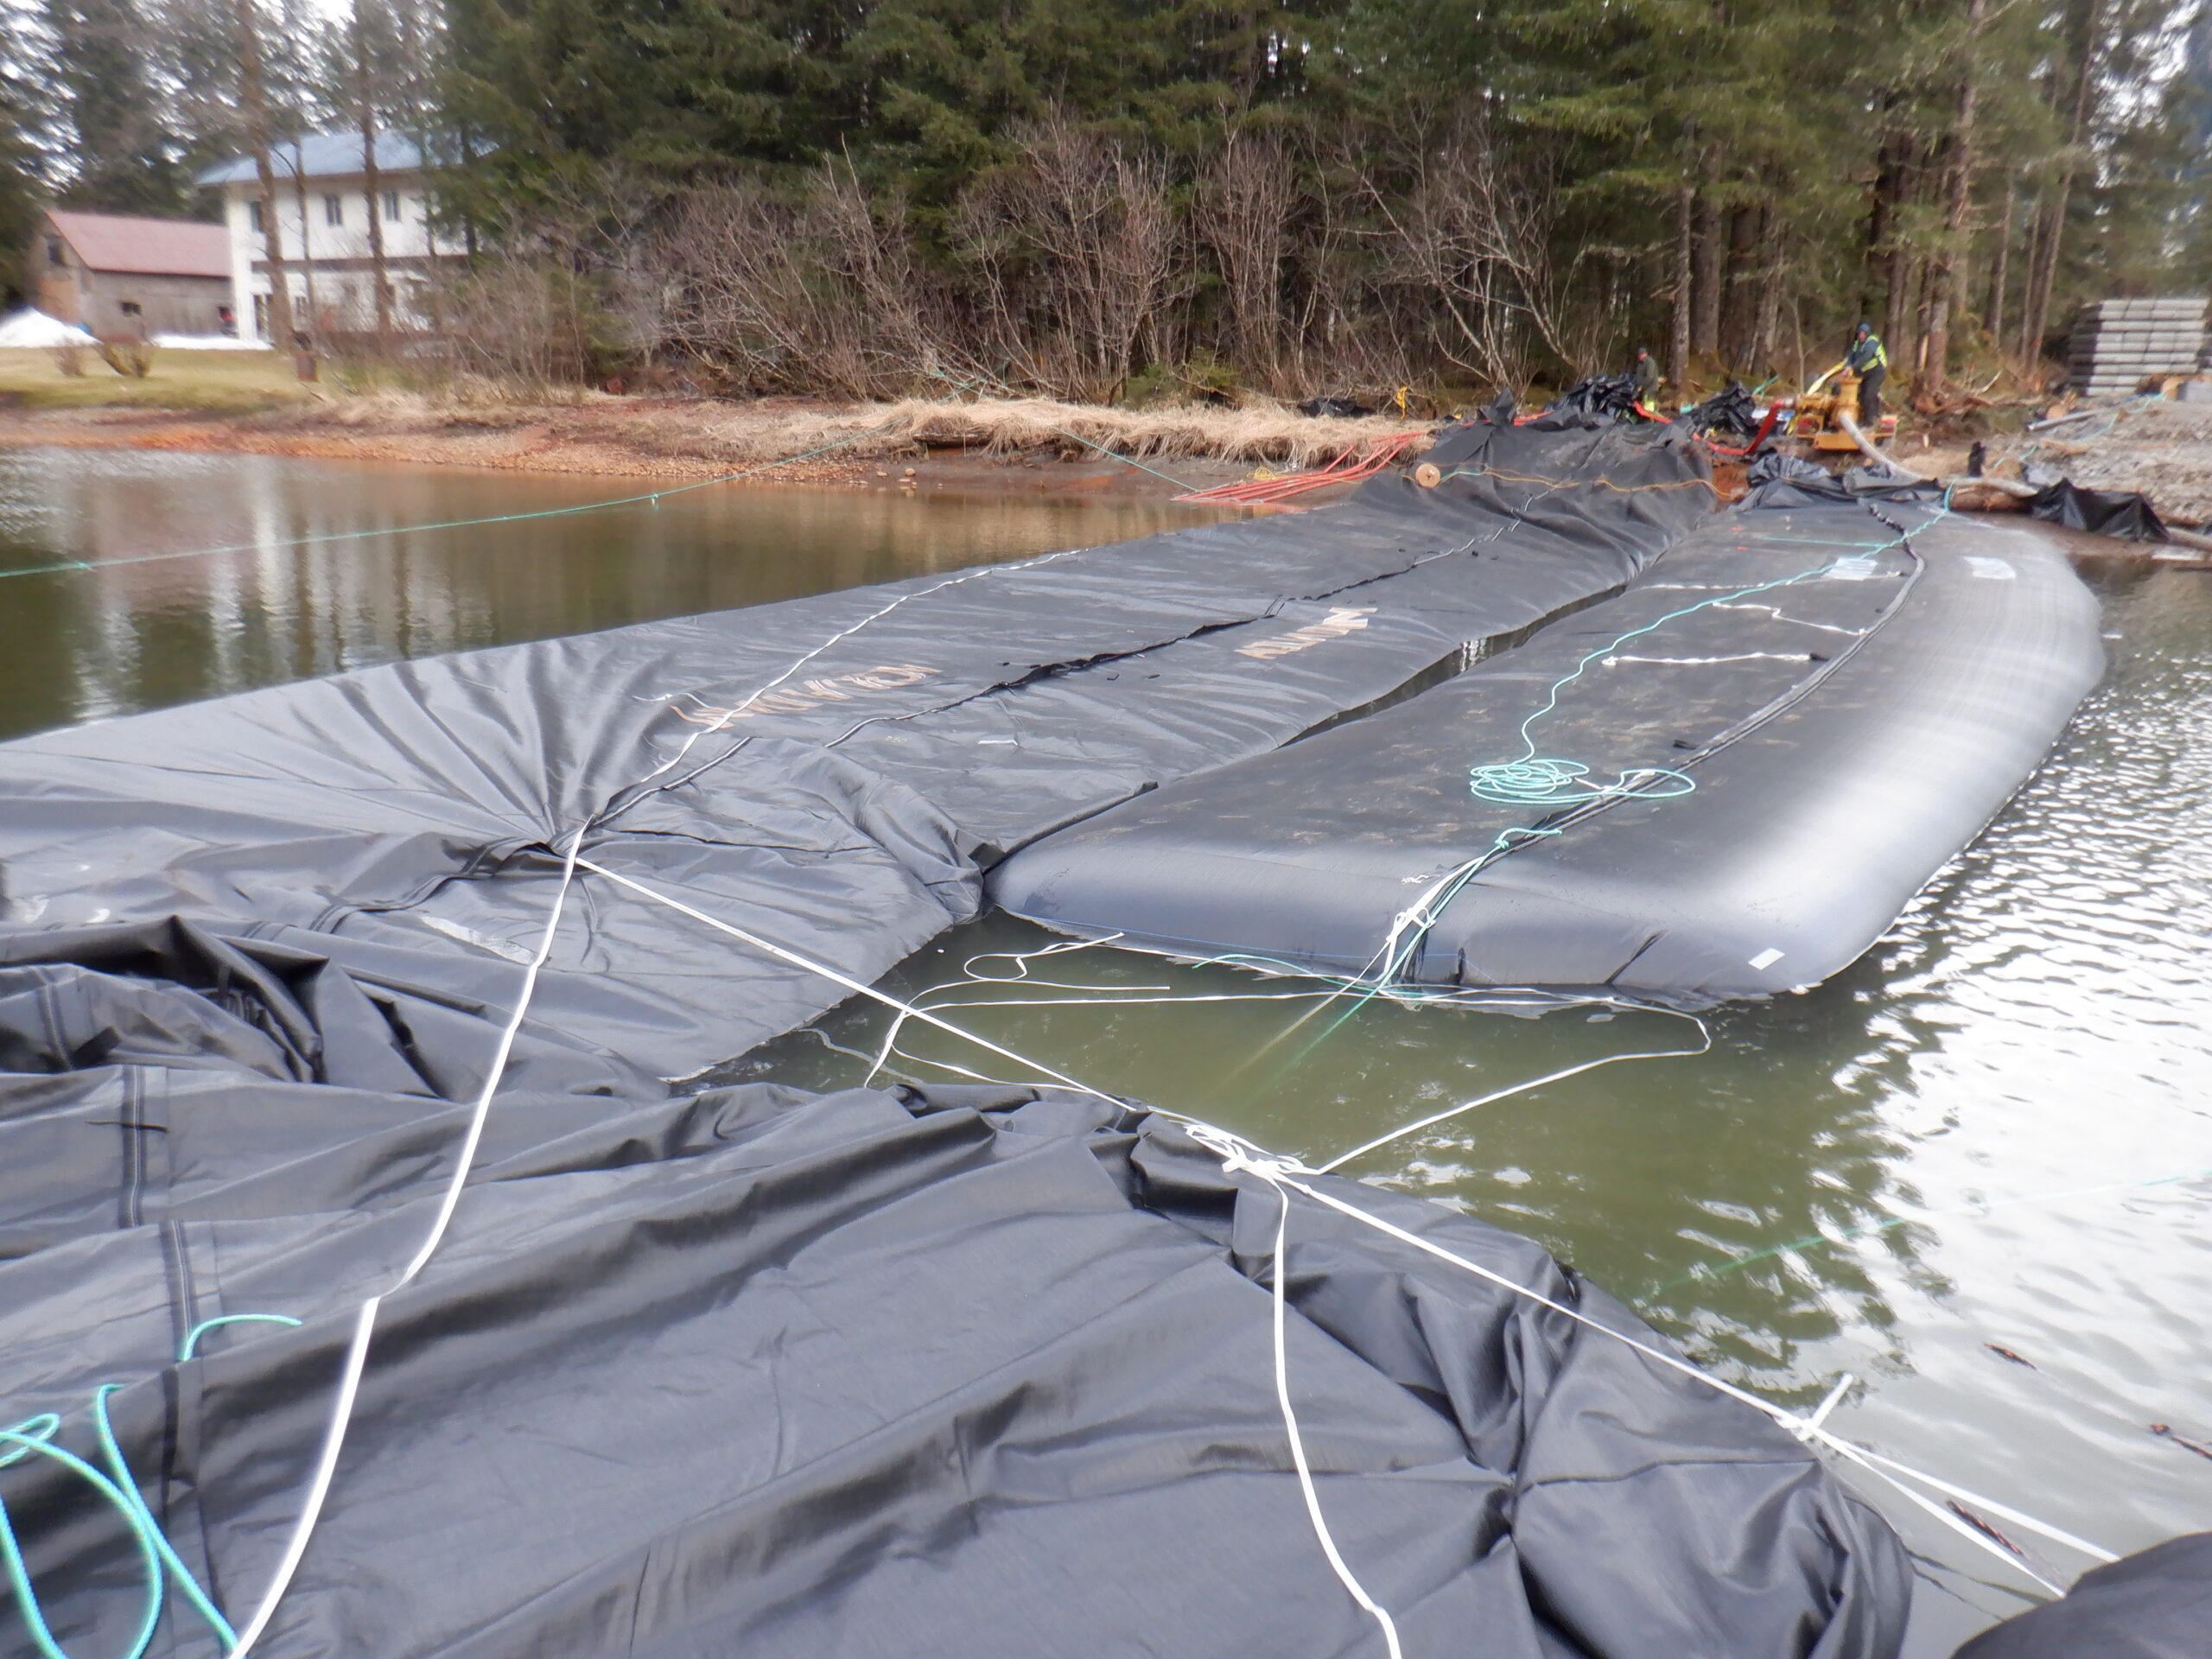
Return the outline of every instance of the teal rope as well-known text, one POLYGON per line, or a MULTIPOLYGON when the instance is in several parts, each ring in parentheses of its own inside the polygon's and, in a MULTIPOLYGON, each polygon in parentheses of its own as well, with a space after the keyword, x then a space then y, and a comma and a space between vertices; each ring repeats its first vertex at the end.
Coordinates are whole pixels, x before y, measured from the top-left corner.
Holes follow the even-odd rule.
POLYGON ((139 1491, 114 1436, 106 1408, 106 1395, 121 1389, 121 1384, 106 1382, 94 1391, 94 1416, 101 1448, 119 1492, 127 1499, 142 1536, 149 1541, 175 1580, 186 1599, 219 1636, 226 1650, 237 1645, 237 1635, 175 1552, 139 1491))
MULTIPOLYGON (((18 1424, 6 1433, 32 1436, 43 1442, 60 1428, 62 1421, 57 1414, 45 1413, 18 1424)), ((29 1450, 20 1447, 0 1456, 0 1467, 6 1467, 32 1454, 29 1450)))
MULTIPOLYGON (((49 1441, 60 1420, 48 1413, 11 1429, 0 1430, 0 1443, 15 1446, 7 1461, 34 1454, 50 1458, 81 1478, 124 1516, 144 1560, 147 1605, 140 1629, 124 1659, 142 1659, 152 1643, 162 1608, 164 1579, 162 1560, 142 1521, 135 1494, 130 1498, 96 1467, 49 1441), (41 1433, 24 1432, 35 1424, 43 1426, 41 1433)), ((0 1557, 3 1557, 7 1575, 34 1642, 44 1659, 71 1659, 47 1624, 4 1502, 0 1502, 0 1557)))
MULTIPOLYGON (((1580 782, 1590 769, 1580 762, 1539 756, 1530 728, 1536 721, 1556 709, 1560 693, 1591 665, 1628 643, 1675 620, 1716 605, 1732 602, 1815 578, 1835 568, 1836 560, 1789 575, 1711 597, 1677 609, 1619 636, 1582 658, 1569 672, 1553 683, 1542 703, 1526 716, 1519 727, 1525 753, 1513 760, 1470 768, 1470 793, 1478 799, 1501 804, 1565 806, 1628 794, 1658 799, 1680 798, 1694 791, 1695 782, 1681 772, 1664 767, 1632 768, 1621 773, 1613 784, 1586 787, 1580 782)), ((1904 537, 1873 547, 1860 547, 1861 554, 1879 553, 1904 537)))
POLYGON ((1519 760, 1481 766, 1471 769, 1470 792, 1476 798, 1493 804, 1543 805, 1574 804, 1630 792, 1649 799, 1673 798, 1693 792, 1696 784, 1685 773, 1668 767, 1634 768, 1622 772, 1614 785, 1585 787, 1580 782, 1591 770, 1583 763, 1532 755, 1519 760), (1654 780, 1661 780, 1664 787, 1650 787, 1654 780))
MULTIPOLYGON (((146 1610, 139 1631, 122 1659, 143 1659, 159 1625, 168 1580, 173 1577, 181 1595, 218 1635, 226 1652, 237 1647, 238 1636, 175 1549, 140 1492, 117 1440, 108 1410, 108 1396, 125 1385, 109 1382, 94 1389, 92 1416, 107 1473, 51 1442, 63 1422, 58 1414, 46 1412, 0 1432, 0 1445, 12 1448, 0 1454, 0 1469, 35 1455, 50 1458, 81 1478, 122 1516, 144 1561, 146 1610)), ((53 1635, 30 1576, 3 1499, 0 1501, 0 1561, 41 1659, 72 1659, 53 1635)), ((270 1323, 296 1327, 303 1322, 287 1314, 244 1313, 205 1319, 190 1329, 180 1347, 179 1363, 193 1359, 199 1338, 209 1331, 238 1323, 270 1323)))
POLYGON ((266 1322, 294 1327, 301 1325, 302 1321, 291 1316, 267 1313, 241 1313, 207 1319, 191 1328, 181 1345, 178 1358, 180 1364, 194 1358, 198 1341, 203 1334, 219 1328, 238 1323, 266 1322))
MULTIPOLYGON (((1586 787, 1579 784, 1590 770, 1580 762, 1537 756, 1530 728, 1537 719, 1556 709, 1559 694, 1592 664, 1630 640, 1698 610, 1809 580, 1837 567, 1840 558, 1770 582, 1719 594, 1674 611, 1626 633, 1581 658, 1570 672, 1552 683, 1543 703, 1524 718, 1520 728, 1525 753, 1516 760, 1470 768, 1470 794, 1496 804, 1566 807, 1611 798, 1676 798, 1694 791, 1694 780, 1671 768, 1650 767, 1625 770, 1612 785, 1586 787)), ((1403 943, 1347 1008, 1321 1031, 1290 1064, 1296 1065, 1394 982, 1425 938, 1426 926, 1408 928, 1403 943)), ((1465 886, 1495 861, 1529 842, 1561 834, 1561 830, 1517 824, 1500 831, 1489 849, 1468 862, 1430 902, 1431 915, 1440 912, 1465 886)), ((1851 548, 1854 557, 1872 556, 1904 543, 1916 532, 1908 531, 1878 543, 1818 541, 1821 544, 1851 548)), ((1774 537, 1780 540, 1815 542, 1816 537, 1774 537)), ((1948 512, 1948 493, 1938 516, 1948 512)))
MULTIPOLYGON (((84 1480, 122 1516, 143 1558, 146 1608, 138 1632, 122 1659, 142 1659, 150 1646, 162 1613, 167 1578, 173 1576, 184 1597, 218 1634, 226 1651, 237 1645, 237 1635, 172 1547, 139 1491, 114 1435, 107 1408, 107 1396, 124 1385, 111 1382, 99 1385, 93 1396, 93 1415, 102 1455, 109 1466, 109 1474, 51 1442, 62 1421, 57 1414, 45 1413, 0 1432, 0 1444, 13 1447, 0 1457, 0 1468, 36 1454, 54 1460, 84 1480)), ((71 1659, 48 1626, 4 1501, 0 1501, 0 1561, 41 1659, 71 1659)))

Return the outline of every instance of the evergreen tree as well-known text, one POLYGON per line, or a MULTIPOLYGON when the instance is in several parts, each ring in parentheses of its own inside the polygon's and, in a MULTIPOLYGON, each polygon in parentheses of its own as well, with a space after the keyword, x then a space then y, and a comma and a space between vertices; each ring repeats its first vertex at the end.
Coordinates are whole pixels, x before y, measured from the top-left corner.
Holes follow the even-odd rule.
MULTIPOLYGON (((1141 232, 1149 310, 1133 350, 1291 387, 1355 361, 1373 377, 1558 378, 1618 364, 1635 341, 1656 346, 1680 387, 1821 371, 1862 315, 1885 334, 1898 383, 1936 392, 1956 372, 2036 343, 2095 293, 2198 289, 2212 235, 2203 203, 2212 106, 2212 5, 2157 0, 1308 0, 1302 10, 1183 0, 353 0, 342 17, 308 0, 0 0, 42 6, 54 48, 16 76, 25 115, 2 114, 28 159, 0 167, 35 176, 49 124, 73 200, 176 212, 192 167, 259 147, 287 196, 290 143, 309 127, 411 133, 443 152, 440 210, 464 243, 664 296, 683 288, 654 274, 675 226, 750 225, 784 263, 754 266, 701 245, 677 262, 712 286, 751 271, 732 306, 784 342, 760 360, 795 364, 834 315, 843 341, 901 338, 902 351, 1037 375, 1069 343, 1070 257, 1044 233, 1052 217, 1089 213, 1085 259, 1137 258, 1111 238, 1141 232), (1078 203, 1078 154, 1123 181, 1078 203)), ((1085 373, 1109 383, 1131 368, 1093 327, 1085 373)))
POLYGON ((183 215, 196 205, 195 193, 180 160, 181 147, 174 136, 148 69, 155 56, 155 32, 133 0, 46 0, 46 22, 53 38, 52 73, 57 105, 70 130, 70 173, 62 195, 72 207, 159 216, 183 215))
POLYGON ((41 137, 47 123, 47 75, 28 18, 21 16, 13 0, 0 2, 0 309, 11 309, 32 298, 34 276, 25 262, 45 195, 41 137))

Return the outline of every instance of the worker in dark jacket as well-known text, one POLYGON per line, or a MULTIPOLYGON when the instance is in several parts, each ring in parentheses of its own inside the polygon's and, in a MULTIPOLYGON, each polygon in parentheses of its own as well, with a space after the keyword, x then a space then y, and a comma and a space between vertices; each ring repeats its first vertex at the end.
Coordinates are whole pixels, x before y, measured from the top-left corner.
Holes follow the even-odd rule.
POLYGON ((1886 375, 1887 358, 1882 341, 1872 332, 1869 322, 1862 321, 1857 327, 1846 359, 1847 367, 1860 377, 1859 390, 1859 422, 1872 435, 1877 428, 1882 414, 1880 391, 1886 375))
POLYGON ((1633 378, 1637 401, 1649 408, 1655 407, 1656 394, 1661 383, 1661 371, 1646 347, 1639 346, 1636 349, 1629 372, 1633 378))

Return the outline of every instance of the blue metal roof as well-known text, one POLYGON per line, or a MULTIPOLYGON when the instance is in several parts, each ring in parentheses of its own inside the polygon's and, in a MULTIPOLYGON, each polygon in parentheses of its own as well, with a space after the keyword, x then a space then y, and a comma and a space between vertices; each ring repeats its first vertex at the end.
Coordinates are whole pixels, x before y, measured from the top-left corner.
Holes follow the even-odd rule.
MULTIPOLYGON (((305 134, 299 140, 283 139, 271 144, 270 159, 279 182, 301 175, 310 178, 359 175, 364 172, 365 150, 358 130, 305 134)), ((387 130, 376 136, 375 159, 380 171, 404 172, 441 164, 434 153, 427 162, 423 149, 413 137, 387 130)), ((256 163, 250 154, 213 165, 199 174, 198 183, 208 187, 252 181, 257 177, 256 163)))

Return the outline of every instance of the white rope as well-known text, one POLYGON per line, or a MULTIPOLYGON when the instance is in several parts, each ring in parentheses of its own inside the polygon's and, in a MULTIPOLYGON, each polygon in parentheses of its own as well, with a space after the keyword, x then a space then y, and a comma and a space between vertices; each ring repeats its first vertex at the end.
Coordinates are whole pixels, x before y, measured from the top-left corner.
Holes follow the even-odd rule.
POLYGON ((861 995, 1035 1071, 1052 1081, 1118 1106, 1124 1103, 1116 1097, 945 1021, 926 1010, 899 1000, 845 974, 707 913, 650 886, 613 871, 589 859, 578 859, 579 866, 765 952, 779 960, 831 981, 855 994, 861 995))
POLYGON ((1853 637, 1863 637, 1870 629, 1821 623, 1788 614, 1776 606, 1751 603, 1716 602, 1709 607, 1717 610, 1736 610, 1764 612, 1783 622, 1802 627, 1853 637))
POLYGON ((1820 1423, 1753 1395, 1687 1362, 1599 1322, 1532 1289, 1293 1178, 1280 1160, 1269 1170, 1248 1164, 1262 1179, 1278 1179, 1328 1207, 1618 1341, 1655 1363, 1695 1379, 1767 1416, 1801 1438, 1815 1440, 1876 1476, 1940 1522, 2058 1596, 2064 1591, 1956 1516, 1894 1478, 1891 1471, 2107 1564, 2119 1559, 2113 1554, 1999 1502, 1834 1436, 1820 1423))
POLYGON ((1288 1192, 1277 1185, 1280 1206, 1273 1259, 1273 1350, 1275 1389, 1308 1518, 1330 1567, 1352 1598, 1379 1624, 1390 1659, 1403 1659, 1398 1633, 1389 1613, 1372 1598, 1343 1559, 1324 1517, 1289 1391, 1286 1334, 1287 1230, 1290 1204, 1288 1192))
MULTIPOLYGON (((226 1659, 244 1659, 265 1632, 301 1564, 326 1503, 346 1437, 378 1312, 384 1299, 410 1283, 434 1256, 449 1229, 480 1144, 491 1103, 531 1001, 541 969, 550 953, 578 867, 583 839, 602 816, 604 808, 574 831, 537 950, 527 965, 520 991, 497 1043, 436 1215, 421 1246, 393 1283, 359 1307, 315 1474, 271 1582, 226 1659)), ((838 643, 908 602, 985 575, 1029 569, 1084 550, 1070 548, 1007 566, 983 567, 899 595, 810 649, 715 723, 691 734, 671 754, 632 785, 642 788, 678 765, 696 744, 838 643)))
POLYGON ((241 1630, 228 1659, 243 1659, 264 1633, 300 1565, 327 1500, 350 1422, 382 1300, 411 1282, 432 1258, 448 1230, 479 1149, 493 1097, 505 1069, 543 966, 550 956, 568 894, 573 883, 585 830, 580 828, 570 840, 556 895, 512 1010, 502 1030, 472 1110, 471 1116, 436 1216, 420 1248, 389 1287, 363 1302, 359 1309, 340 1381, 309 1490, 274 1575, 251 1618, 241 1630))
POLYGON ((1611 667, 1625 663, 1659 665, 1711 665, 1745 661, 1777 661, 1801 664, 1814 660, 1808 652, 1743 652, 1726 655, 1688 658, 1662 658, 1627 654, 1610 655, 1600 659, 1600 666, 1611 667))
POLYGON ((1711 1049, 1711 1034, 1702 1020, 1688 1014, 1676 1014, 1696 1023, 1702 1040, 1698 1047, 1690 1049, 1625 1052, 1605 1056, 1520 1083, 1440 1111, 1395 1129, 1342 1154, 1319 1167, 1316 1173, 1327 1173, 1359 1157, 1397 1140, 1452 1118, 1546 1084, 1623 1061, 1647 1058, 1698 1057, 1711 1049))
MULTIPOLYGON (((2113 1553, 1996 1500, 1838 1437, 1823 1426, 1827 1408, 1811 1419, 1790 1411, 1431 1242, 1295 1179, 1324 1173, 1267 1152, 1233 1132, 1171 1109, 1147 1108, 1155 1115, 1183 1124, 1196 1140, 1222 1158, 1224 1171, 1245 1170, 1273 1185, 1296 1190, 1339 1213, 1536 1303, 1762 1414, 1808 1444, 1816 1443, 1876 1477, 1944 1526, 2057 1596, 2064 1591, 2001 1545, 1896 1477, 1904 1477, 2104 1563, 2119 1559, 2113 1553)), ((777 945, 585 858, 578 865, 774 956, 1090 1096, 1121 1106, 1122 1101, 800 954, 777 945)), ((1355 1582, 1343 1567, 1313 1501, 1308 1498, 1318 1535, 1349 1589, 1355 1582)), ((1360 1590, 1353 1592, 1363 1605, 1378 1613, 1360 1590)))

